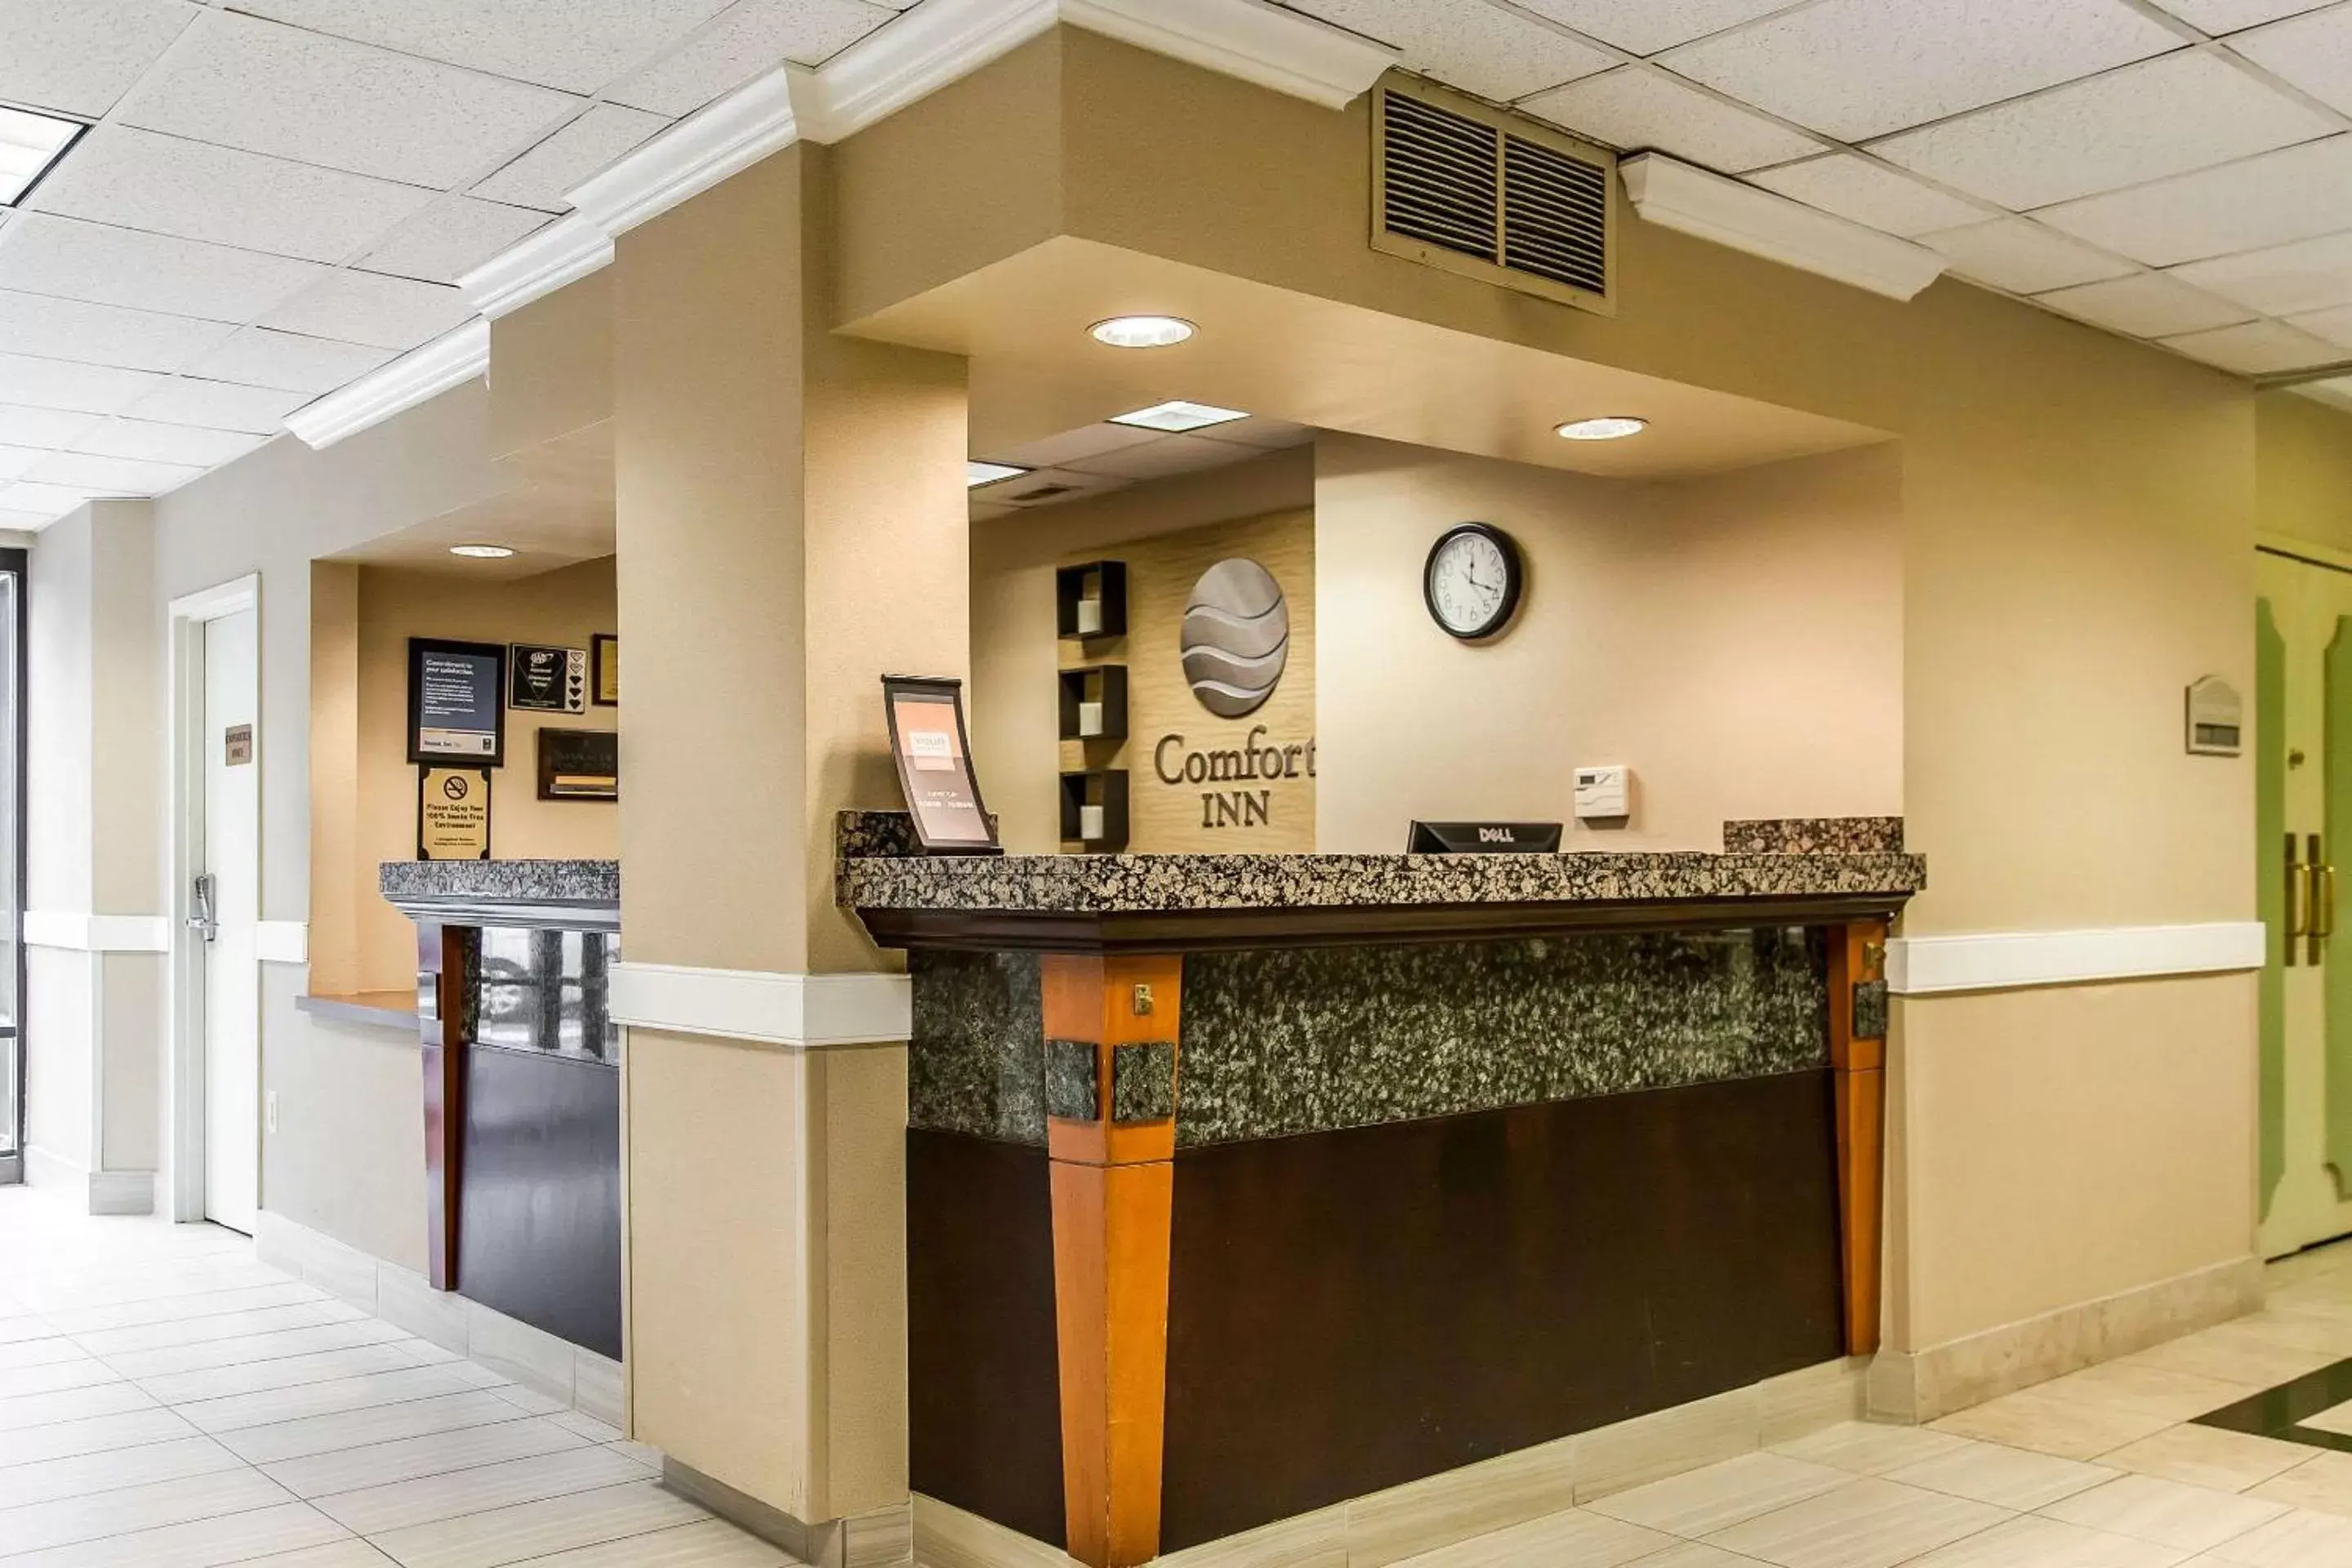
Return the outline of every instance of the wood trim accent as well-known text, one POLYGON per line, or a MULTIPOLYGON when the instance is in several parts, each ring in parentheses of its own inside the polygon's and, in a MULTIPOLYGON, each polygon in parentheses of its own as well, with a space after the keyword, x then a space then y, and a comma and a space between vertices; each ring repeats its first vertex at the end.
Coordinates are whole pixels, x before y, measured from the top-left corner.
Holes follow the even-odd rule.
POLYGON ((418 922, 418 1027, 422 1045, 426 1194, 428 1283, 436 1290, 457 1289, 466 1096, 467 999, 479 954, 479 932, 476 928, 418 922))
POLYGON ((1860 921, 1830 929, 1829 975, 1830 1041, 1835 1103, 1845 1342, 1848 1356, 1872 1354, 1879 1347, 1884 1235, 1885 1095, 1885 1037, 1855 1034, 1855 986, 1883 980, 1888 926, 1881 921, 1860 921))
POLYGON ((1051 1038, 1095 1045, 1097 1115, 1092 1121, 1054 1117, 1048 1130, 1067 1552, 1091 1568, 1133 1568, 1159 1555, 1166 1392, 1168 1304, 1174 1146, 1174 1119, 1120 1124, 1112 1118, 1114 1056, 1120 1045, 1176 1043, 1181 1023, 1181 958, 1163 954, 1129 956, 1048 955, 1042 964, 1045 1033, 1051 1038), (1139 1006, 1142 987, 1149 987, 1149 1011, 1139 1006))

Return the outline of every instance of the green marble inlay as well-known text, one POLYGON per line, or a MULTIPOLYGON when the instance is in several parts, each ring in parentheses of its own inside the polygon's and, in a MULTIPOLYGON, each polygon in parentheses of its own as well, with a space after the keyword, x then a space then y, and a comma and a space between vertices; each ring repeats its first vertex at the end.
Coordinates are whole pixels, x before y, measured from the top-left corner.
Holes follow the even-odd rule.
POLYGON ((1890 1010, 1889 989, 1886 981, 1856 982, 1853 988, 1853 1033, 1855 1038, 1884 1040, 1889 1032, 1890 1010))
POLYGON ((1097 1047, 1090 1043, 1056 1039, 1045 1044, 1044 1105, 1051 1117, 1087 1121, 1099 1120, 1099 1091, 1097 1075, 1097 1047))
POLYGON ((1826 947, 1818 931, 1767 930, 1202 953, 1186 959, 1181 1039, 1182 1087, 1177 1129, 1180 1147, 1270 1137, 1828 1066, 1826 947))
POLYGON ((918 952, 909 956, 913 983, 913 1030, 908 1059, 909 1123, 917 1127, 1036 1144, 1045 1142, 1045 1113, 1041 973, 1034 954, 918 952))
POLYGON ((1132 1123, 1164 1120, 1175 1114, 1176 1050, 1171 1042, 1119 1045, 1112 1055, 1112 1114, 1115 1122, 1132 1123))

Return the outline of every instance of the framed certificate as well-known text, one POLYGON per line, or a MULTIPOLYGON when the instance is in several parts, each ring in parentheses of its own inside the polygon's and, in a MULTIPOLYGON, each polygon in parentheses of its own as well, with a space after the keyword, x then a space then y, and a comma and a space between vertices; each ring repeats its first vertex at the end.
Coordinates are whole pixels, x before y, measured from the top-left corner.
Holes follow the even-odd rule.
POLYGON ((885 675, 883 682, 891 743, 904 793, 919 840, 928 853, 998 854, 995 825, 984 807, 971 767, 959 679, 885 675))
POLYGON ((596 634, 592 637, 592 661, 591 700, 598 706, 617 706, 619 702, 619 660, 617 634, 596 634))
POLYGON ((583 713, 587 706, 590 655, 586 649, 518 644, 510 647, 509 707, 518 710, 577 714, 583 713))
POLYGON ((490 767, 503 766, 507 656, 506 646, 414 637, 408 640, 408 760, 414 763, 460 763, 490 767))
POLYGON ((614 801, 617 799, 618 737, 614 731, 543 728, 537 731, 539 800, 614 801))

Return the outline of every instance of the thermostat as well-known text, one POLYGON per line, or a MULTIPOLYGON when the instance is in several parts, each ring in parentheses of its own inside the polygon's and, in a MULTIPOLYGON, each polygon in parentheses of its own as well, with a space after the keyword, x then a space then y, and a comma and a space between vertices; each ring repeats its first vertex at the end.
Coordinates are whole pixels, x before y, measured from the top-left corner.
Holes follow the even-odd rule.
POLYGON ((1577 768, 1574 774, 1574 816, 1579 820, 1613 820, 1625 818, 1630 814, 1628 792, 1628 769, 1622 765, 1577 768))

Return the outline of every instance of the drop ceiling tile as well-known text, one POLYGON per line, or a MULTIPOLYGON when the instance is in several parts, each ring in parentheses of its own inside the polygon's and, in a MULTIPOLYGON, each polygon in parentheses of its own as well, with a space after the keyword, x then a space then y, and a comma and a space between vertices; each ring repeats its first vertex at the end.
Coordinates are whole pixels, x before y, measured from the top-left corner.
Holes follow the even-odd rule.
POLYGON ((2346 357, 2341 349, 2319 337, 2276 321, 2262 321, 2163 340, 2166 345, 2207 363, 2245 374, 2260 374, 2329 363, 2346 357))
POLYGON ((20 292, 0 291, 0 351, 148 371, 172 372, 218 346, 236 329, 228 324, 20 292))
POLYGON ((1131 480, 1141 480, 1206 469, 1246 460, 1255 453, 1234 444, 1212 441, 1196 435, 1172 434, 1155 437, 1150 441, 1068 464, 1081 473, 1108 475, 1131 480))
POLYGON ((1519 104, 1523 110, 1622 150, 1654 149, 1730 174, 1824 152, 1822 142, 1749 111, 1724 102, 1675 77, 1645 66, 1625 66, 1536 96, 1519 104))
POLYGON ((1892 234, 1907 237, 1976 222, 1990 216, 1984 209, 1853 154, 1839 153, 1750 175, 1753 183, 1842 216, 1892 234))
POLYGON ((2321 337, 2342 349, 2352 350, 2352 303, 2323 310, 2296 315, 2289 319, 2288 325, 2321 337))
POLYGON ((68 443, 72 450, 102 456, 211 468, 232 460, 261 444, 267 437, 247 433, 159 423, 120 416, 98 423, 68 443))
POLYGON ((1491 100, 1513 100, 1605 69, 1615 62, 1610 55, 1527 17, 1476 0, 1288 0, 1291 7, 1401 48, 1410 68, 1491 100))
POLYGON ((2231 47, 2291 84, 2339 110, 2352 113, 2352 7, 2339 5, 2232 37, 2231 47))
POLYGON ((1047 468, 989 488, 989 504, 1003 505, 1013 510, 1025 510, 1120 489, 1129 481, 1112 476, 1085 473, 1065 468, 1047 468))
POLYGON ((91 414, 0 403, 0 443, 26 447, 64 449, 101 421, 91 414))
POLYGON ((1789 120, 1849 141, 1860 141, 2181 47, 2180 37, 2121 0, 1826 0, 1819 5, 1669 52, 1660 58, 1673 69, 1789 120))
POLYGON ((2180 174, 2331 134, 2336 128, 2330 118, 2288 97, 2212 52, 2184 51, 1873 143, 1870 150, 1889 161, 2017 211, 2180 174))
POLYGON ((2226 34, 2331 4, 2334 0, 2154 0, 2155 4, 2210 34, 2226 34))
POLYGON ((37 210, 314 261, 340 261, 381 237, 431 199, 428 192, 373 178, 112 124, 94 130, 36 190, 29 204, 37 210))
POLYGON ((2138 273, 2128 277, 2046 292, 2036 297, 2038 301, 2069 315, 2126 335, 2150 338, 2200 331, 2248 321, 2254 313, 2231 302, 2204 293, 2163 274, 2138 273))
POLYGON ((146 496, 163 493, 203 473, 202 468, 138 461, 125 458, 73 453, 50 453, 26 477, 36 482, 78 488, 109 495, 146 496))
POLYGON ((259 321, 258 325, 309 336, 404 352, 434 339, 471 319, 475 312, 461 291, 452 287, 365 272, 344 270, 333 273, 259 321))
POLYGON ((116 115, 119 121, 166 133, 404 183, 446 189, 476 177, 502 153, 522 149, 578 110, 580 100, 566 94, 229 12, 211 12, 159 72, 134 90, 116 115))
POLYGON ((674 116, 687 114, 785 60, 815 66, 898 14, 861 0, 738 0, 720 19, 658 63, 613 89, 610 96, 621 102, 674 116))
POLYGON ((2352 134, 2343 134, 2207 170, 2053 206, 2039 213, 2043 221, 2089 242, 2151 265, 2167 266, 2273 246, 2340 230, 2352 208, 2352 134))
POLYGON ((335 390, 395 356, 391 351, 257 328, 239 330, 222 348, 189 367, 192 374, 205 379, 318 395, 335 390))
POLYGON ((47 514, 28 511, 0 510, 0 531, 26 533, 37 532, 54 519, 47 514))
POLYGON ((2020 216, 2004 218, 1918 236, 1919 242, 1945 256, 1956 275, 2015 293, 2027 294, 2126 275, 2133 266, 2020 216))
POLYGON ((0 288, 231 322, 244 321, 266 312, 327 272, 318 264, 39 213, 25 213, 0 232, 0 288))
POLYGON ((2352 301, 2352 232, 2193 263, 2172 269, 2172 275, 2186 282, 2238 301, 2263 314, 2286 315, 2352 301))
POLYGON ((569 209, 568 193, 662 130, 670 122, 661 116, 612 103, 600 103, 470 189, 484 199, 559 214, 569 209))
POLYGON ((156 386, 164 378, 149 372, 84 364, 54 359, 0 353, 0 403, 102 415, 118 411, 156 386))
POLYGON ((412 54, 575 92, 590 93, 684 36, 725 7, 728 0, 229 0, 238 10, 412 54))
POLYGON ((122 411, 137 419, 269 436, 282 429, 287 416, 311 400, 311 395, 186 377, 167 380, 122 411))
POLYGON ((367 269, 429 282, 449 284, 551 220, 546 214, 465 196, 446 196, 399 226, 358 264, 367 269))
POLYGON ((39 448, 7 446, 0 446, 0 480, 11 480, 22 478, 29 468, 53 455, 50 451, 39 448))
POLYGON ((1031 469, 1050 468, 1095 458, 1156 438, 1160 432, 1103 422, 1035 440, 1014 448, 998 450, 989 455, 992 459, 1031 469))
POLYGON ((0 100, 93 118, 107 112, 200 12, 185 0, 0 0, 0 100))
POLYGON ((36 484, 19 481, 0 487, 0 510, 36 514, 54 521, 93 499, 94 492, 84 489, 36 484))
POLYGON ((1522 5, 1633 54, 1648 55, 1785 8, 1791 0, 1518 0, 1522 5))

